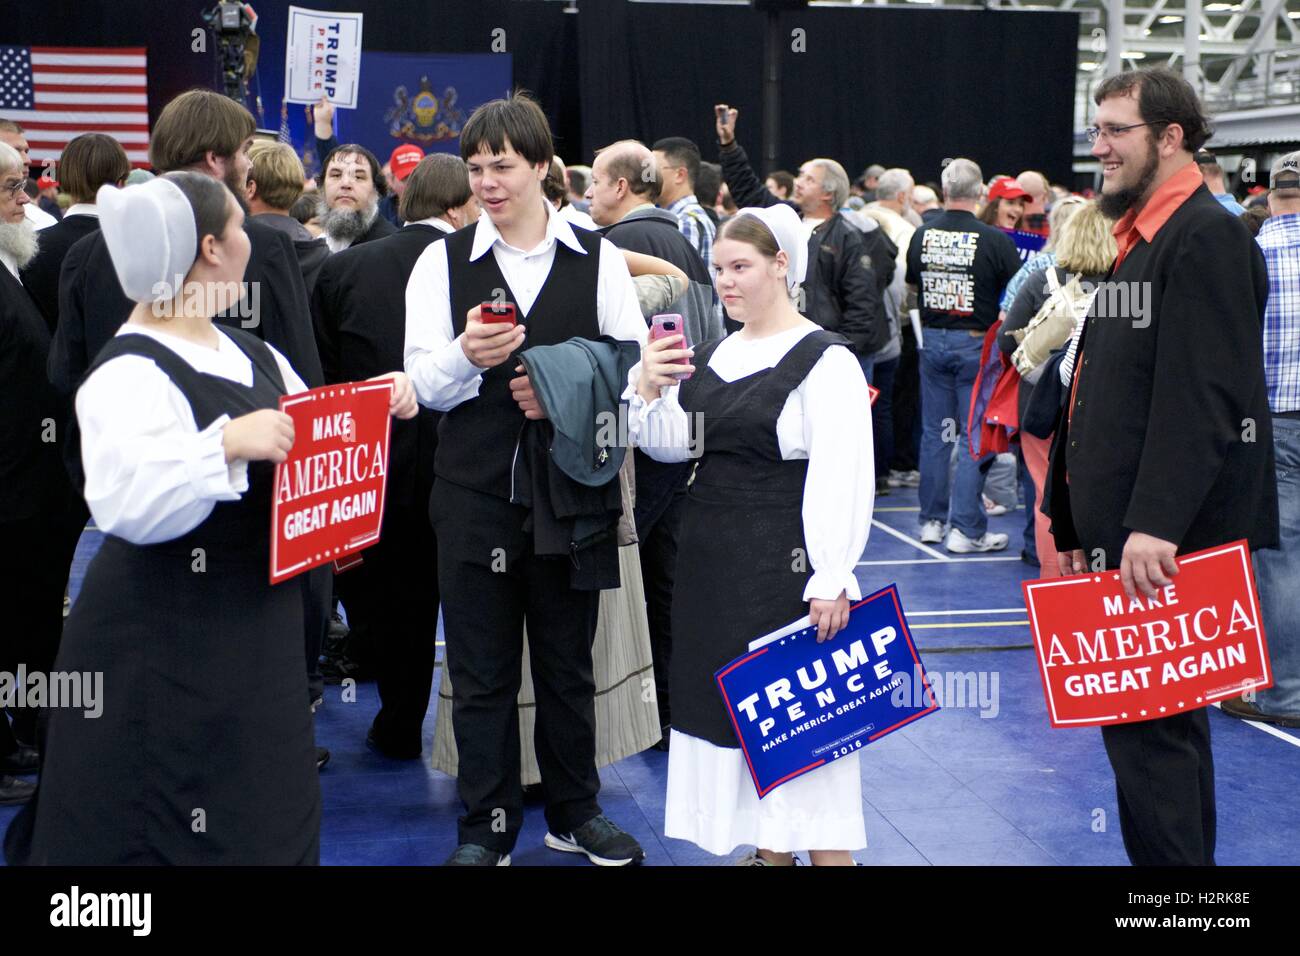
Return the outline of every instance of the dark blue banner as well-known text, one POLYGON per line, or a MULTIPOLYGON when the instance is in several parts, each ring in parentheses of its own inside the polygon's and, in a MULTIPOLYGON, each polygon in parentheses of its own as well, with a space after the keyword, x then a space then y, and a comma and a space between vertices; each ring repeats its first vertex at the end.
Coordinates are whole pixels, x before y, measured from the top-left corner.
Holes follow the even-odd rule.
POLYGON ((1036 254, 1041 251, 1046 243, 1047 237, 1034 233, 1018 230, 1010 230, 1005 232, 1011 237, 1017 248, 1022 264, 1026 262, 1036 254))
POLYGON ((853 606, 846 629, 820 645, 807 617, 754 642, 749 652, 717 671, 716 678, 760 798, 786 782, 854 751, 938 709, 901 608, 896 585, 889 585, 853 606), (915 695, 909 686, 917 674, 923 683, 923 692, 915 695))
MULTIPOLYGON (((357 109, 337 109, 334 123, 339 143, 356 142, 370 149, 385 163, 395 147, 407 142, 418 146, 426 152, 459 153, 459 132, 471 113, 482 103, 508 95, 512 81, 512 56, 508 53, 468 54, 409 54, 366 51, 362 53, 357 109)), ((314 138, 301 106, 288 106, 290 135, 309 172, 318 169, 320 157, 314 156, 314 138)))

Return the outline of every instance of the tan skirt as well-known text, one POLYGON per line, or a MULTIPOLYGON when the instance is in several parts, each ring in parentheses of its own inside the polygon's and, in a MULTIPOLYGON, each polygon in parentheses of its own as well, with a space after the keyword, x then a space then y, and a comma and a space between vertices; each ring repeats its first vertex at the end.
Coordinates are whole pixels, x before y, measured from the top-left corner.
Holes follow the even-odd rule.
MULTIPOLYGON (((622 587, 601 592, 598 622, 593 649, 593 672, 595 680, 596 766, 604 766, 646 749, 661 739, 638 546, 634 544, 618 548, 622 587)), ((535 703, 525 630, 521 688, 518 698, 521 751, 521 776, 523 785, 538 784, 541 779, 534 748, 535 703)), ((458 765, 452 720, 452 683, 446 666, 442 666, 431 767, 455 777, 458 765)))

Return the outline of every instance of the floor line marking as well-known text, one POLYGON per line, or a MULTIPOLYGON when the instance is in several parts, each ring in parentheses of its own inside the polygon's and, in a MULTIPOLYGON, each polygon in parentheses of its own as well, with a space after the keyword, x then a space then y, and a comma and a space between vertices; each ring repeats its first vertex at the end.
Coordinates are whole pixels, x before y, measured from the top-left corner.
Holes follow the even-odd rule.
POLYGON ((980 614, 1007 613, 1023 613, 1026 608, 1022 607, 981 609, 938 610, 930 611, 910 611, 906 612, 907 617, 930 616, 966 615, 980 614))
POLYGON ((902 532, 887 525, 880 521, 873 519, 871 523, 875 527, 915 547, 924 553, 940 561, 947 562, 953 559, 902 532))
POLYGON ((928 629, 973 628, 981 628, 1007 626, 1028 626, 1029 620, 1019 621, 971 622, 958 622, 923 624, 914 624, 910 625, 911 630, 928 629))
MULTIPOLYGON (((1241 722, 1243 722, 1273 736, 1283 740, 1296 747, 1300 747, 1300 739, 1285 733, 1270 725, 1263 722, 1246 719, 1241 722)), ((1210 705, 1221 710, 1221 706, 1218 701, 1210 705)))
POLYGON ((950 565, 977 562, 1021 561, 1020 556, 978 556, 974 557, 953 558, 945 557, 938 559, 904 559, 857 561, 857 567, 870 566, 885 566, 942 563, 950 565))

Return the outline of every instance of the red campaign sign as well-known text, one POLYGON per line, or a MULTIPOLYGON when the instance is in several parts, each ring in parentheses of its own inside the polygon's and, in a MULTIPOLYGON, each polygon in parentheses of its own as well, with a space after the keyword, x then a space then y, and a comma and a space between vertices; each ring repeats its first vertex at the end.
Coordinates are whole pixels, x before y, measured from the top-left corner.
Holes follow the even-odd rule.
POLYGON ((378 542, 383 514, 389 451, 390 421, 388 411, 392 388, 391 381, 365 381, 323 387, 280 399, 280 408, 294 420, 295 442, 287 460, 275 466, 270 581, 274 584, 356 552, 378 542))
POLYGON ((1272 686, 1272 677, 1247 542, 1240 541, 1176 558, 1180 572, 1153 597, 1126 597, 1117 570, 1022 582, 1051 724, 1056 727, 1117 724, 1152 719, 1196 709, 1248 690, 1272 686))

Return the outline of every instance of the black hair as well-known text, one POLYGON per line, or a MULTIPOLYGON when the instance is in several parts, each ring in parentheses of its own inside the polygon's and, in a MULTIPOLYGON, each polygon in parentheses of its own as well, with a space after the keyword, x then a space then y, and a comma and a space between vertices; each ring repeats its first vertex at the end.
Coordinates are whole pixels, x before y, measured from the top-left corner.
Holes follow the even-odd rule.
POLYGON ((1141 119, 1150 126, 1152 135, 1159 136, 1168 125, 1177 124, 1184 131, 1183 148, 1194 155, 1211 136, 1213 132, 1196 92, 1189 82, 1179 74, 1164 68, 1155 68, 1120 73, 1103 80, 1094 93, 1094 102, 1099 105, 1106 99, 1115 96, 1135 96, 1141 119))
POLYGON ((658 140, 651 147, 653 151, 662 152, 672 165, 686 167, 688 179, 693 192, 699 175, 700 165, 702 160, 699 148, 693 141, 683 137, 669 137, 658 140))
POLYGON ((554 147, 549 124, 543 111, 536 101, 524 91, 517 91, 507 99, 497 99, 481 105, 473 112, 460 133, 460 150, 462 159, 467 162, 471 156, 485 151, 498 156, 505 151, 507 140, 511 148, 531 165, 549 164, 554 155, 554 147))
POLYGON ((386 181, 382 174, 382 166, 375 154, 365 147, 354 143, 350 143, 337 146, 326 155, 321 165, 321 181, 323 182, 327 175, 330 162, 334 157, 350 154, 355 154, 363 156, 370 167, 372 179, 378 196, 386 196, 388 191, 386 181))

